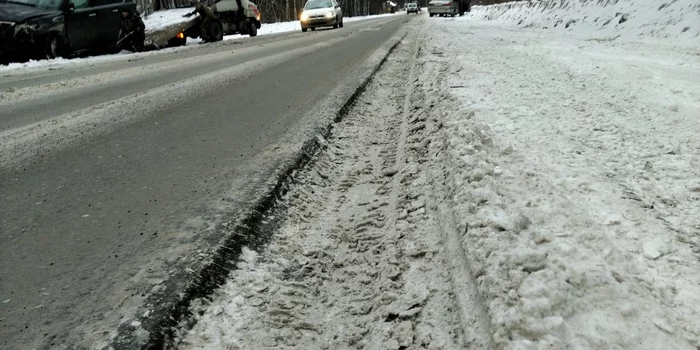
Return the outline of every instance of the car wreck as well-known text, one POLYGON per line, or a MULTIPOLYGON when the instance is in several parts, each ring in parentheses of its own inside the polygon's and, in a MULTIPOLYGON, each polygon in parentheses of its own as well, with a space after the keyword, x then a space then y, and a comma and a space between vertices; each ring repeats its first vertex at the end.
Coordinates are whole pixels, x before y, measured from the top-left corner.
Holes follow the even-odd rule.
POLYGON ((118 39, 120 20, 119 13, 121 8, 129 8, 135 11, 137 3, 112 0, 0 0, 0 63, 33 59, 52 58, 69 55, 77 51, 96 48, 110 48, 115 46, 118 39))

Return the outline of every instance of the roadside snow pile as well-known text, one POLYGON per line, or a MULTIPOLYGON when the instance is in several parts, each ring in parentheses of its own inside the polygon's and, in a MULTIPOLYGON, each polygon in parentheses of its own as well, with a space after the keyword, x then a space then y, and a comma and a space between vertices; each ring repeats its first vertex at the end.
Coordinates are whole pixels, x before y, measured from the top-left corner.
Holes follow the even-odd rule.
POLYGON ((427 32, 425 53, 449 68, 443 79, 449 90, 440 97, 445 141, 441 172, 446 175, 462 245, 490 319, 495 344, 501 349, 700 349, 700 123, 700 62, 697 55, 700 44, 694 37, 696 30, 677 30, 697 9, 697 1, 677 1, 660 9, 664 3, 656 3, 657 19, 647 12, 652 1, 636 1, 633 9, 628 0, 597 6, 576 1, 563 2, 562 8, 547 8, 548 2, 475 8, 474 18, 491 16, 509 24, 537 25, 537 30, 514 30, 512 25, 486 21, 428 19, 434 28, 427 32), (632 42, 599 40, 538 29, 574 17, 594 30, 636 39, 632 42), (604 25, 619 10, 629 14, 627 23, 604 25), (676 22, 665 15, 664 8, 677 14, 676 22), (691 40, 657 40, 658 35, 691 40))
POLYGON ((696 0, 596 0, 543 0, 533 1, 514 2, 488 6, 474 6, 468 18, 485 19, 528 27, 568 30, 576 32, 590 33, 594 32, 615 37, 619 35, 626 38, 633 38, 653 36, 660 38, 698 38, 700 34, 700 2, 696 0))

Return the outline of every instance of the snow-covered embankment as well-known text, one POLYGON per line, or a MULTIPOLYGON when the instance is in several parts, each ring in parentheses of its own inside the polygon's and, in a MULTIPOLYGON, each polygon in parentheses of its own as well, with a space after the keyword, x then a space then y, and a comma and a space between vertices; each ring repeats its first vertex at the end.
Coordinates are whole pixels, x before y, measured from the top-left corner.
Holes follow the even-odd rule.
POLYGON ((471 271, 489 315, 494 342, 502 349, 697 349, 700 345, 700 137, 700 69, 698 32, 700 25, 698 1, 580 1, 525 2, 475 8, 470 16, 452 20, 432 19, 428 50, 434 60, 450 64, 452 73, 445 77, 449 90, 442 99, 444 148, 441 169, 436 171, 436 177, 447 173, 448 197, 471 271))
POLYGON ((580 33, 611 37, 620 36, 627 38, 646 38, 651 37, 676 39, 693 39, 700 40, 700 2, 693 0, 675 0, 641 1, 619 0, 542 0, 534 1, 513 2, 488 6, 473 6, 471 18, 493 20, 501 23, 514 24, 524 27, 542 28, 564 30, 580 33))

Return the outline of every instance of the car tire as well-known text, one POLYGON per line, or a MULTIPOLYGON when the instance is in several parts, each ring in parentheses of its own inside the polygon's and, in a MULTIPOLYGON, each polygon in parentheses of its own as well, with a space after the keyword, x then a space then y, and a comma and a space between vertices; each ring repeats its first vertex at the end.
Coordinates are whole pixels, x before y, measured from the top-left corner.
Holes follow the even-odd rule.
POLYGON ((43 58, 52 59, 62 57, 66 55, 64 43, 60 35, 56 34, 52 34, 47 37, 46 42, 43 49, 43 58))
POLYGON ((344 24, 343 21, 343 17, 341 17, 339 25, 340 28, 343 28, 344 24))
POLYGON ((312 30, 310 31, 315 31, 316 28, 314 27, 309 28, 312 30))
POLYGON ((212 38, 211 42, 218 42, 223 40, 223 26, 221 22, 217 20, 217 21, 213 22, 209 30, 210 32, 210 38, 212 38))
POLYGON ((302 32, 307 32, 308 28, 302 28, 302 32))
POLYGON ((257 28, 256 24, 252 21, 249 21, 249 24, 248 33, 250 37, 254 37, 257 36, 257 28))

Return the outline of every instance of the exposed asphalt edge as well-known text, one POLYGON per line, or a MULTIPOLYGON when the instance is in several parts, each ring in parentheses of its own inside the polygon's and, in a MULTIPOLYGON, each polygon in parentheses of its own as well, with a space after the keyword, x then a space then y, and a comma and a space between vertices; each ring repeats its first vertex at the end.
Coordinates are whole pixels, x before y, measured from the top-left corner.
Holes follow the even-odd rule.
POLYGON ((274 209, 279 198, 285 194, 294 180, 295 174, 310 163, 319 150, 326 146, 324 141, 330 134, 335 124, 343 120, 373 78, 406 35, 406 31, 400 30, 372 55, 364 65, 365 73, 356 80, 355 87, 345 90, 341 99, 330 101, 330 109, 325 109, 326 113, 330 110, 335 112, 332 119, 322 119, 322 124, 313 129, 299 150, 294 153, 272 176, 271 184, 231 230, 227 230, 225 239, 204 265, 187 284, 179 298, 166 307, 164 312, 156 316, 156 320, 140 326, 148 332, 147 341, 138 336, 133 327, 123 326, 119 328, 117 339, 110 344, 111 349, 170 349, 176 344, 175 338, 183 331, 191 329, 196 322, 192 316, 191 307, 194 301, 208 298, 219 287, 225 283, 230 272, 235 269, 243 247, 255 250, 265 245, 271 237, 272 233, 264 218, 274 209))

